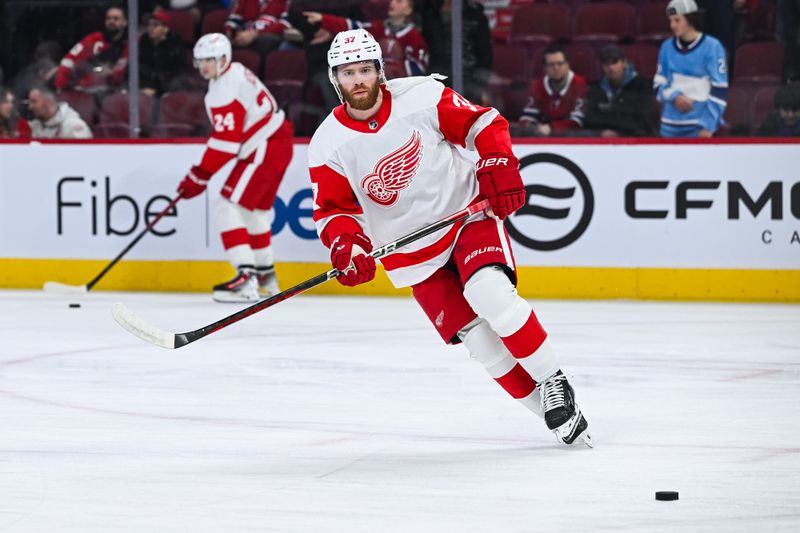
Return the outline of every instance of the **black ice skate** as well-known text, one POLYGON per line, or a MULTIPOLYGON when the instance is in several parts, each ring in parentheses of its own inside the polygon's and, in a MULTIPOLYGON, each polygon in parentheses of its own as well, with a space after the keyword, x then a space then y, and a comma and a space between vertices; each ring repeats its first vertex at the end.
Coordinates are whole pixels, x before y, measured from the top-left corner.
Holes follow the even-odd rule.
POLYGON ((258 292, 261 297, 270 297, 278 294, 280 290, 274 268, 273 266, 265 266, 263 267, 256 267, 256 273, 258 284, 258 292))
POLYGON ((260 299, 258 291, 258 284, 254 270, 241 267, 234 278, 226 282, 217 285, 213 287, 213 299, 218 302, 227 303, 254 302, 260 299))
POLYGON ((588 446, 592 447, 592 439, 588 432, 588 423, 575 402, 573 389, 567 380, 566 376, 559 370, 552 376, 540 384, 541 391, 542 407, 546 424, 562 442, 571 446, 578 438, 588 446))

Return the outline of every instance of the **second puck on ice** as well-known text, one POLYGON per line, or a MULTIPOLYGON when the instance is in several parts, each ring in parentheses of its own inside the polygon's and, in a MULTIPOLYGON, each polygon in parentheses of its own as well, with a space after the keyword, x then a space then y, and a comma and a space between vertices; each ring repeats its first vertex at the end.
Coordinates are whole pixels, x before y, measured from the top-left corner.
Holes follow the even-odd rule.
POLYGON ((70 303, 69 306, 71 308, 80 308, 81 306, 81 304, 79 303, 70 303))
POLYGON ((679 499, 679 493, 676 491, 657 491, 655 494, 655 499, 659 501, 674 501, 679 499))

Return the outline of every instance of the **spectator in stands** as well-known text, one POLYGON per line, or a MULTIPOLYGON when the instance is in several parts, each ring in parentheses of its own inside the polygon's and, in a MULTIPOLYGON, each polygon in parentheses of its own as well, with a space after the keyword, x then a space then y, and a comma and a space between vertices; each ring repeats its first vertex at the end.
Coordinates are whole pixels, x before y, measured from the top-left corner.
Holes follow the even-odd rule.
POLYGON ((726 105, 728 78, 725 50, 717 39, 698 30, 703 22, 695 0, 671 0, 666 8, 673 37, 665 41, 660 48, 657 71, 654 80, 654 87, 657 91, 658 100, 663 103, 661 119, 661 135, 667 137, 711 137, 724 122, 723 115, 726 105))
POLYGON ((776 93, 774 102, 775 112, 769 116, 761 126, 759 130, 759 134, 764 136, 779 137, 800 136, 800 84, 796 83, 781 86, 776 93))
POLYGON ((617 45, 609 45, 601 50, 600 55, 604 76, 597 82, 591 86, 588 93, 584 127, 588 129, 597 130, 602 137, 634 136, 651 136, 656 134, 656 116, 655 98, 652 91, 652 82, 638 74, 633 64, 628 62, 622 50, 617 45))
POLYGON ((20 117, 15 104, 15 98, 13 92, 9 89, 0 87, 0 138, 10 139, 23 138, 31 138, 31 130, 29 124, 25 119, 20 117))
POLYGON ((64 102, 58 104, 53 92, 43 87, 39 87, 31 90, 28 97, 28 107, 34 118, 30 124, 33 138, 92 138, 92 131, 79 115, 77 111, 64 102))
POLYGON ((232 43, 236 47, 252 47, 263 56, 279 47, 282 41, 284 32, 292 27, 286 19, 289 0, 234 0, 230 15, 225 24, 225 30, 232 43))
POLYGON ((12 85, 15 96, 18 100, 25 100, 31 88, 49 83, 55 74, 58 68, 58 63, 63 55, 62 47, 55 41, 50 40, 38 43, 34 51, 33 62, 29 64, 14 77, 12 85))
POLYGON ((525 135, 546 136, 564 134, 583 127, 586 98, 588 87, 586 81, 571 70, 567 54, 559 44, 553 44, 544 49, 543 55, 546 75, 541 79, 534 80, 530 85, 528 101, 519 120, 524 129, 519 134, 525 135))
POLYGON ((168 91, 186 88, 187 82, 187 55, 186 50, 180 38, 169 29, 170 17, 166 11, 160 10, 147 17, 145 25, 146 31, 139 40, 140 86, 143 92, 151 96, 156 94, 160 95, 168 91))
POLYGON ((428 47, 422 36, 416 29, 413 22, 414 0, 390 0, 388 7, 388 18, 384 20, 374 20, 367 23, 312 11, 303 13, 310 24, 317 24, 331 37, 339 32, 356 28, 363 28, 370 32, 380 44, 383 53, 385 74, 388 79, 399 77, 423 75, 427 72, 428 54, 428 47))
MULTIPOLYGON (((461 92, 468 100, 480 104, 488 105, 486 88, 491 72, 493 59, 489 23, 482 4, 475 0, 455 0, 462 2, 462 29, 463 86, 461 92)), ((440 73, 449 77, 443 83, 452 84, 452 41, 451 30, 452 0, 417 0, 416 10, 421 16, 422 35, 430 50, 430 63, 428 71, 434 73, 440 73)))
POLYGON ((105 16, 105 25, 103 30, 89 34, 74 46, 62 60, 55 77, 55 87, 59 90, 65 90, 77 82, 78 86, 86 88, 92 87, 119 86, 124 80, 127 73, 127 29, 128 23, 126 14, 122 7, 112 6, 107 9, 105 16))

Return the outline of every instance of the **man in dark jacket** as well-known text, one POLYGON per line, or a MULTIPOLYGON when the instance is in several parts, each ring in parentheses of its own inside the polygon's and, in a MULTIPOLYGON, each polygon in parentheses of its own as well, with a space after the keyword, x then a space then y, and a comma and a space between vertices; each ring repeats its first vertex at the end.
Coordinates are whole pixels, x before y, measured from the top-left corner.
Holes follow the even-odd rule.
POLYGON ((145 32, 140 39, 140 84, 142 91, 151 95, 160 95, 167 91, 185 88, 187 77, 187 54, 183 44, 178 36, 170 30, 170 16, 164 11, 156 11, 147 19, 145 32))
POLYGON ((584 127, 597 132, 603 137, 636 136, 655 136, 657 129, 657 115, 651 81, 638 74, 632 64, 628 63, 621 49, 613 44, 601 49, 600 56, 604 75, 600 80, 591 86, 588 95, 588 106, 584 120, 584 127))

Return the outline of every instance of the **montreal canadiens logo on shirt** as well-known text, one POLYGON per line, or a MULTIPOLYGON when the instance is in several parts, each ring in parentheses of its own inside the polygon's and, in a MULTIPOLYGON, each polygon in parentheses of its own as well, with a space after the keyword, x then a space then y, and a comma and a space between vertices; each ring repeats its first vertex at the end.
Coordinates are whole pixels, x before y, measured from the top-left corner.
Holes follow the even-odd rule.
POLYGON ((419 168, 423 154, 421 135, 419 131, 414 130, 409 140, 399 148, 378 160, 372 172, 364 177, 361 182, 361 186, 370 199, 382 206, 388 207, 396 203, 400 192, 409 186, 419 168))

